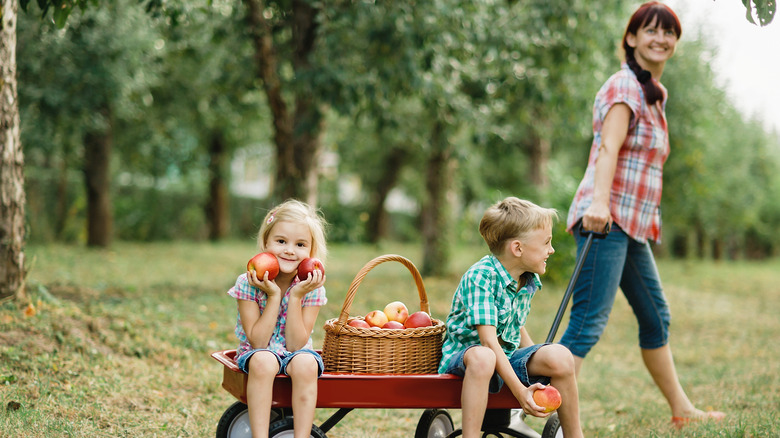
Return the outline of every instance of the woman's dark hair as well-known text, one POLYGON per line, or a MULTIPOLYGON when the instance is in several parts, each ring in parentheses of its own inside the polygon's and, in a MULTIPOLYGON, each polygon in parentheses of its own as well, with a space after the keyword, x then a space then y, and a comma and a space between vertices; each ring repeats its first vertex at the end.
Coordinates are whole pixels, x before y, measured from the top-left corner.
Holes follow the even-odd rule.
POLYGON ((630 19, 623 37, 622 46, 625 52, 626 61, 631 70, 634 72, 642 86, 648 103, 653 104, 663 98, 663 93, 660 87, 652 77, 649 71, 642 69, 635 59, 634 52, 634 48, 628 45, 627 36, 630 34, 636 35, 640 28, 644 25, 650 23, 654 20, 657 20, 657 25, 664 29, 669 29, 673 30, 678 38, 681 36, 682 31, 680 22, 674 11, 664 4, 657 1, 652 1, 643 4, 636 10, 630 19))

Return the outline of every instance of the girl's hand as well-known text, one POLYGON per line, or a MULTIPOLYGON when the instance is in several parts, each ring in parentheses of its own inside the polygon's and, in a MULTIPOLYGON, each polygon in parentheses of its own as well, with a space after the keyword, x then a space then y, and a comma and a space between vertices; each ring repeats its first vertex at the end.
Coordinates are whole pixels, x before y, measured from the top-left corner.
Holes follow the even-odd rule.
POLYGON ((294 286, 290 292, 291 296, 297 298, 301 299, 308 293, 324 285, 326 277, 322 271, 316 269, 311 272, 306 280, 302 280, 294 286))
POLYGON ((265 272, 263 278, 257 278, 256 271, 252 270, 253 271, 247 271, 247 278, 250 285, 261 290, 266 294, 268 298, 281 295, 281 291, 278 285, 273 281, 268 279, 268 271, 265 272))
POLYGON ((522 407, 524 412, 533 416, 542 418, 547 417, 552 413, 550 412, 545 413, 544 408, 536 404, 533 399, 533 394, 535 390, 544 388, 545 386, 540 383, 535 383, 524 390, 521 396, 518 400, 522 407))
POLYGON ((608 205, 594 202, 585 210, 582 220, 582 228, 587 231, 601 232, 606 229, 608 225, 611 227, 613 221, 610 210, 608 205))

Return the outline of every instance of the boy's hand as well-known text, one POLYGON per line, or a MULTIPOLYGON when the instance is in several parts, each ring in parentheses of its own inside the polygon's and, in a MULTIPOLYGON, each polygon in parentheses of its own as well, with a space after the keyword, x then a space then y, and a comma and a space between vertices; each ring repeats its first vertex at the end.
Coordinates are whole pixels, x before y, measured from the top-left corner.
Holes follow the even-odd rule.
POLYGON ((291 296, 297 298, 302 299, 308 293, 324 285, 326 277, 322 271, 315 269, 309 275, 306 280, 302 280, 295 285, 290 292, 291 296))
POLYGON ((256 271, 252 270, 253 271, 247 271, 247 275, 248 283, 252 286, 259 289, 265 293, 268 298, 281 295, 281 291, 278 285, 273 281, 268 279, 269 272, 265 271, 263 278, 257 278, 256 271))
POLYGON ((535 383, 524 390, 521 397, 517 400, 521 405, 525 413, 537 417, 544 418, 549 416, 552 412, 543 412, 546 409, 536 404, 533 398, 533 394, 535 390, 544 388, 545 386, 540 383, 535 383))

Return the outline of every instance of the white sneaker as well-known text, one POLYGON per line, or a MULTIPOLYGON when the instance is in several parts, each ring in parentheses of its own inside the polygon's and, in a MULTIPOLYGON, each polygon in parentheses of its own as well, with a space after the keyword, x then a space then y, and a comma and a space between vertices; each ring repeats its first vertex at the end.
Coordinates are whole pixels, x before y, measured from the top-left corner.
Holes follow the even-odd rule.
POLYGON ((509 428, 523 434, 529 438, 541 438, 541 435, 524 422, 525 414, 522 409, 512 409, 511 411, 509 428))

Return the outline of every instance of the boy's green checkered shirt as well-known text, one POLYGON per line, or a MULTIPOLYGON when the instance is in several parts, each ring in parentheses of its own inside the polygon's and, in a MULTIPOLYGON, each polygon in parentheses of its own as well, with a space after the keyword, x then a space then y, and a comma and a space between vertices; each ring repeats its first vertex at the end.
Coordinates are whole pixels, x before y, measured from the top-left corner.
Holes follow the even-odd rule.
POLYGON ((446 321, 447 332, 442 348, 442 357, 439 368, 439 373, 445 372, 449 367, 449 362, 456 353, 470 346, 481 344, 476 328, 477 325, 494 325, 502 347, 508 358, 520 345, 522 328, 530 311, 530 302, 536 292, 542 286, 538 275, 526 273, 527 283, 518 290, 518 281, 512 278, 506 269, 494 255, 486 255, 471 267, 463 276, 454 295, 450 312, 446 321))

